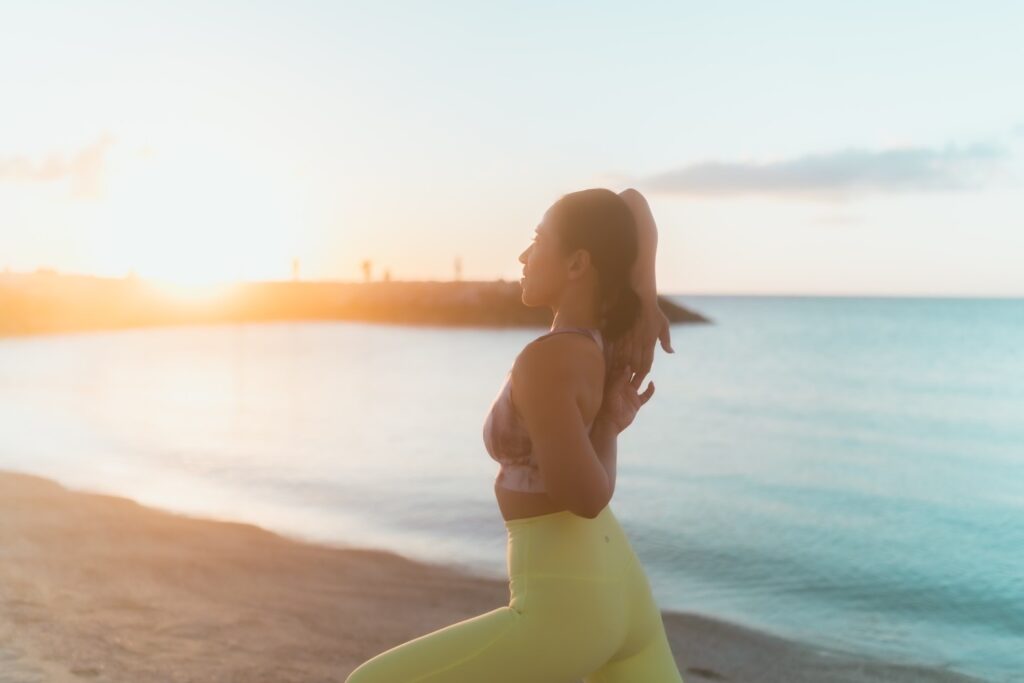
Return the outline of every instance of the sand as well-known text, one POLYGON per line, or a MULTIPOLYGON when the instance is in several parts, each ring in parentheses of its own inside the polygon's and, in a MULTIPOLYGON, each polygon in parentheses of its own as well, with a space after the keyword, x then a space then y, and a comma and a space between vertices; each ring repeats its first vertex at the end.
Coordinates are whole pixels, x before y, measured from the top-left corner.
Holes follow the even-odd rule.
MULTIPOLYGON (((193 681, 243 682, 342 681, 359 663, 391 647, 434 630, 509 603, 508 583, 471 575, 443 566, 419 563, 387 552, 323 546, 294 541, 249 524, 199 519, 151 509, 124 498, 70 490, 40 477, 0 471, 0 683, 38 681, 122 681, 131 683, 193 681)), ((680 671, 687 683, 710 681, 758 682, 977 681, 955 673, 895 665, 785 640, 697 614, 664 612, 664 619, 680 671)))

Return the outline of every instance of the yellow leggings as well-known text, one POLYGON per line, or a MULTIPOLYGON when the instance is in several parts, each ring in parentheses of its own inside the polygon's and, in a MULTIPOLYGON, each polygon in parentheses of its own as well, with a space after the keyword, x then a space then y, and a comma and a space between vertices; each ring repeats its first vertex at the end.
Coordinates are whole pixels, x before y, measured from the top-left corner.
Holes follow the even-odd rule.
POLYGON ((613 512, 607 505, 594 520, 563 511, 504 522, 508 533, 507 560, 510 591, 510 604, 439 629, 392 648, 364 662, 350 674, 345 683, 576 683, 581 679, 587 683, 682 683, 645 572, 613 512))

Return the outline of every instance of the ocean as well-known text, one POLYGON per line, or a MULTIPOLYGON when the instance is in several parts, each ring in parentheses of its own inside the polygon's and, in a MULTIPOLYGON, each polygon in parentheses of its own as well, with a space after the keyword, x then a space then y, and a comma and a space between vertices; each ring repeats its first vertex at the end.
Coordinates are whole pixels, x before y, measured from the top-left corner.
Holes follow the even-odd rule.
MULTIPOLYGON (((657 392, 619 440, 617 487, 611 505, 643 563, 661 609, 702 613, 793 638, 896 661, 942 667, 996 681, 1024 681, 1024 299, 678 296, 669 298, 712 319, 713 324, 672 326, 673 355, 657 349, 652 371, 657 392)), ((480 329, 318 321, 183 326, 0 339, 0 467, 51 477, 70 487, 123 495, 145 504, 193 515, 251 522, 294 537, 346 547, 374 547, 504 580, 506 534, 491 488, 498 466, 483 449, 482 422, 517 352, 546 329, 480 329)))

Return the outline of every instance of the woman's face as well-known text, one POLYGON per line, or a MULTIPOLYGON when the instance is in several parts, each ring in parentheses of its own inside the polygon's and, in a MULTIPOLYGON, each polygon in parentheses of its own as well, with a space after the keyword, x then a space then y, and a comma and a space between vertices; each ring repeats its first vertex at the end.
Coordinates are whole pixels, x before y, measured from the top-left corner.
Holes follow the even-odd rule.
POLYGON ((519 255, 519 261, 524 265, 523 272, 524 276, 520 281, 522 289, 522 302, 528 306, 544 305, 556 298, 555 294, 565 284, 565 264, 559 248, 557 235, 546 213, 544 218, 536 228, 531 245, 519 255))

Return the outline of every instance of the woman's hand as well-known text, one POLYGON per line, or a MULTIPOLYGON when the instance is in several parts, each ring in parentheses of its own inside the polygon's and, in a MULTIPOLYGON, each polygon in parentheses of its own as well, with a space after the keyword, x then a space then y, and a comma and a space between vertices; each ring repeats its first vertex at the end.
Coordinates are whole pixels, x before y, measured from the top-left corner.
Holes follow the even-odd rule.
POLYGON ((638 392, 641 381, 638 375, 630 379, 633 374, 631 366, 626 365, 606 382, 602 404, 595 419, 605 422, 613 428, 616 433, 621 433, 632 423, 640 407, 645 404, 654 394, 654 381, 649 382, 647 389, 642 393, 638 392))
POLYGON ((675 353, 671 345, 669 320, 661 310, 655 298, 643 302, 636 322, 614 345, 614 353, 612 363, 612 373, 618 373, 625 366, 632 368, 636 374, 636 383, 637 389, 650 372, 653 361, 655 342, 660 340, 663 350, 669 353, 675 353))

